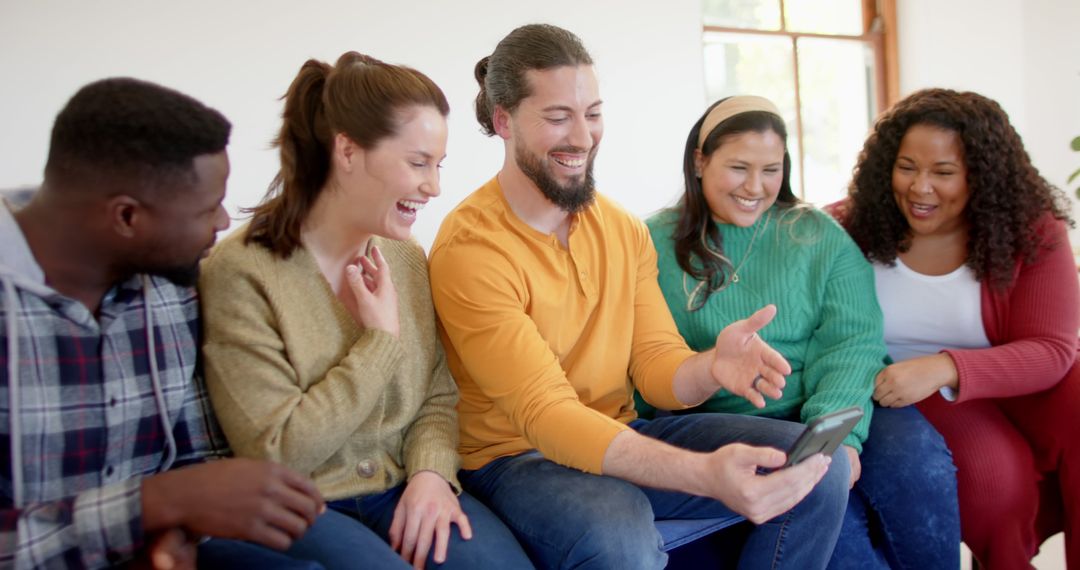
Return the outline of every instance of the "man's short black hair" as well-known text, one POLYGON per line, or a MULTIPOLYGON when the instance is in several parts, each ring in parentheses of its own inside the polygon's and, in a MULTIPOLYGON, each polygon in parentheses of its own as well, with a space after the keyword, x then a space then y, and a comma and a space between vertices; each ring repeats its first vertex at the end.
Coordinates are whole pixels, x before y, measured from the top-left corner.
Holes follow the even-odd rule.
POLYGON ((180 176, 194 181, 193 161, 196 156, 222 152, 228 143, 231 125, 221 113, 182 93, 153 83, 131 78, 110 78, 87 84, 73 96, 57 116, 52 132, 49 153, 45 171, 46 180, 62 185, 77 184, 81 186, 130 182, 140 187, 156 186, 163 182, 177 182, 180 176))

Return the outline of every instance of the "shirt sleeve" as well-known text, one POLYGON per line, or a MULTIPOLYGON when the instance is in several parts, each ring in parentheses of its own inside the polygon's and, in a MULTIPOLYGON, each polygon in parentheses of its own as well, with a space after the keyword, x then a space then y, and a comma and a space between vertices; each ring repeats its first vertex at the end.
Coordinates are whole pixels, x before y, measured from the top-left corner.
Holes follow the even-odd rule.
POLYGON ((1007 293, 983 295, 983 314, 986 319, 988 302, 998 325, 987 332, 995 346, 985 349, 963 350, 946 350, 956 364, 959 376, 958 402, 982 398, 998 398, 1029 394, 1050 388, 1065 376, 1077 358, 1077 332, 1080 325, 1080 285, 1064 222, 1057 220, 1047 220, 1042 227, 1045 240, 1053 249, 1043 249, 1034 262, 1021 265, 1013 287, 1007 293))
POLYGON ((450 241, 432 252, 429 269, 435 306, 450 345, 460 359, 470 379, 530 444, 551 461, 592 473, 600 473, 604 454, 612 439, 627 426, 583 404, 570 383, 558 359, 526 311, 529 294, 515 264, 494 246, 481 242, 450 241))
POLYGON ((277 328, 275 314, 261 280, 249 271, 235 271, 230 268, 240 265, 226 256, 209 258, 204 266, 200 286, 206 311, 206 341, 203 348, 207 383, 215 410, 230 444, 238 455, 268 459, 286 464, 302 473, 310 474, 342 448, 345 442, 368 416, 402 360, 404 350, 399 341, 384 331, 366 329, 337 365, 331 368, 322 379, 303 389, 289 360, 284 340, 277 328), (353 381, 359 377, 365 378, 364 382, 353 381))
POLYGON ((19 509, 5 508, 0 515, 0 567, 30 568, 35 567, 74 567, 101 568, 129 560, 144 545, 141 512, 141 479, 133 478, 116 484, 89 490, 74 496, 47 503, 34 503, 19 509))
MULTIPOLYGON (((462 489, 456 476, 462 462, 457 452, 458 438, 458 423, 456 409, 459 394, 456 383, 450 373, 447 364, 444 349, 437 333, 426 341, 432 343, 436 351, 435 363, 431 370, 426 398, 406 432, 403 443, 403 456, 408 478, 420 471, 428 470, 440 474, 459 495, 462 489)), ((421 274, 418 281, 427 285, 426 260, 418 245, 414 251, 416 258, 414 262, 421 274)), ((434 310, 429 304, 428 309, 434 319, 434 310)))
POLYGON ((801 409, 800 418, 805 424, 823 415, 853 406, 861 407, 865 415, 843 442, 860 452, 868 434, 873 408, 871 399, 874 387, 874 379, 883 366, 886 350, 883 340, 883 316, 875 295, 874 276, 872 268, 852 241, 829 221, 821 217, 829 225, 822 243, 827 244, 827 250, 820 253, 818 267, 828 267, 817 323, 807 346, 803 377, 808 396, 801 409))
POLYGON ((211 408, 204 381, 200 370, 193 379, 191 388, 188 392, 173 431, 177 449, 176 459, 172 466, 173 469, 187 465, 201 462, 207 459, 225 458, 229 453, 229 449, 216 418, 211 408))
POLYGON ((638 247, 638 263, 634 297, 635 303, 632 352, 629 370, 635 386, 649 404, 662 409, 673 410, 687 408, 686 404, 679 401, 674 392, 674 376, 679 367, 694 354, 680 334, 658 283, 658 266, 656 250, 645 224, 639 223, 637 239, 638 247))

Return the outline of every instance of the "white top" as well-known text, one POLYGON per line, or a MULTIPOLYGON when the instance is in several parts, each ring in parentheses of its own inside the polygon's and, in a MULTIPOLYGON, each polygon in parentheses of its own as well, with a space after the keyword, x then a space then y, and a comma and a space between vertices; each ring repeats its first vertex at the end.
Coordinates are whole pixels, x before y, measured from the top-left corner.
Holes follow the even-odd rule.
MULTIPOLYGON (((936 354, 945 349, 971 349, 988 348, 990 344, 985 332, 981 314, 981 296, 980 285, 971 269, 965 265, 946 275, 934 276, 918 273, 905 265, 898 257, 893 267, 874 264, 876 290, 884 317, 884 338, 890 357, 897 362, 917 357, 936 354)), ((948 400, 956 399, 952 388, 942 388, 941 393, 948 400)))

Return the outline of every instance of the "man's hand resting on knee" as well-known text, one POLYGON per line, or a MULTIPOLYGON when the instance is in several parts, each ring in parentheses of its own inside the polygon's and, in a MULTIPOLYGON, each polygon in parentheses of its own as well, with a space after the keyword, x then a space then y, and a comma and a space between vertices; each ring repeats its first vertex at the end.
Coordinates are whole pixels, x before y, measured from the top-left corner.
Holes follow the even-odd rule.
POLYGON ((303 534, 325 508, 321 495, 310 480, 281 465, 267 461, 235 458, 213 461, 169 471, 144 479, 142 485, 143 527, 149 535, 180 528, 193 537, 205 535, 250 541, 280 550, 286 549, 303 534))

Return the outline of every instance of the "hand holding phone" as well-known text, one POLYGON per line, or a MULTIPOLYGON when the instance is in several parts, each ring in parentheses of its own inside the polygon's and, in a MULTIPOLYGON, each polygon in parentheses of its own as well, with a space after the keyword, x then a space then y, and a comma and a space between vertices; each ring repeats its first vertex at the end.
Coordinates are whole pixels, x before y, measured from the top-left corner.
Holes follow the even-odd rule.
POLYGON ((787 453, 788 457, 784 467, 795 465, 816 453, 831 455, 841 444, 844 439, 852 430, 864 414, 860 407, 850 407, 817 418, 811 421, 787 453))

